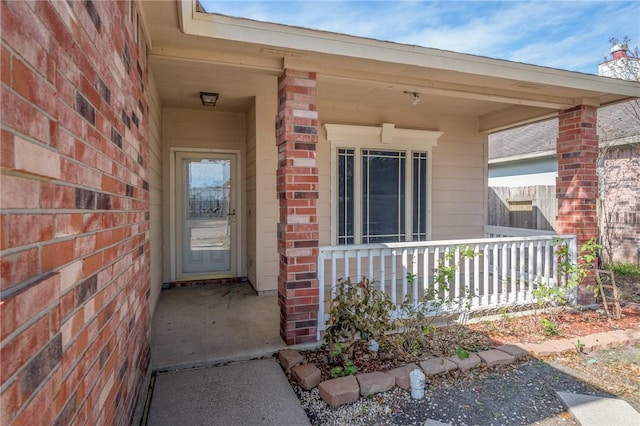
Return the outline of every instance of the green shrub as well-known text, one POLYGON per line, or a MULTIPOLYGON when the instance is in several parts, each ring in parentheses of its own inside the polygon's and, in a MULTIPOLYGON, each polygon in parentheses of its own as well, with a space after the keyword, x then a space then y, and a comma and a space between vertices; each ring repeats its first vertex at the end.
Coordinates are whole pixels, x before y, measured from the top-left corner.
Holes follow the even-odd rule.
MULTIPOLYGON (((558 261, 558 278, 567 282, 565 287, 557 285, 548 286, 541 282, 534 283, 535 288, 532 293, 537 302, 539 307, 546 311, 550 308, 564 306, 570 301, 569 299, 574 291, 590 273, 594 266, 594 263, 598 250, 602 248, 592 239, 586 242, 581 246, 578 254, 577 263, 572 260, 570 255, 568 242, 560 239, 555 239, 553 244, 554 248, 554 253, 558 261)), ((589 285, 587 288, 592 291, 598 291, 596 285, 589 285)))
POLYGON ((337 284, 335 297, 331 302, 328 325, 325 335, 325 339, 329 347, 332 363, 339 354, 345 361, 352 356, 353 344, 360 339, 367 340, 374 339, 381 343, 386 333, 393 330, 394 324, 390 317, 390 313, 394 308, 393 304, 384 293, 374 287, 374 282, 364 278, 359 282, 353 283, 348 279, 341 279, 337 284))

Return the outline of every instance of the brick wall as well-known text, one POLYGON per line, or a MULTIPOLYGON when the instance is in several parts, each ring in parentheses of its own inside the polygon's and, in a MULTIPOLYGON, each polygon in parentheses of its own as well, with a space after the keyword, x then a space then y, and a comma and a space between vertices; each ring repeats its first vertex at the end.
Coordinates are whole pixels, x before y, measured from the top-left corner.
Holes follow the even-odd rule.
POLYGON ((84 1, 4 1, 1 5, 1 184, 0 248, 1 412, 0 424, 122 424, 129 423, 149 360, 149 202, 147 173, 148 151, 147 63, 143 32, 139 30, 135 3, 129 2, 84 1))
POLYGON ((319 295, 317 275, 317 265, 319 226, 317 221, 318 171, 316 164, 317 125, 316 96, 316 78, 315 73, 286 70, 279 79, 278 94, 278 115, 276 119, 276 142, 278 147, 277 192, 279 201, 280 215, 278 226, 278 251, 280 258, 278 282, 278 297, 280 309, 280 335, 288 345, 317 341, 317 316, 319 304, 319 295))
POLYGON ((640 146, 635 144, 609 147, 603 157, 603 163, 601 171, 602 197, 602 224, 601 235, 606 255, 611 257, 614 262, 636 263, 638 258, 640 247, 640 186, 637 181, 640 174, 640 146))
MULTIPOLYGON (((596 170, 598 154, 597 117, 597 108, 590 106, 582 105, 560 113, 558 130, 557 147, 558 175, 556 183, 556 195, 558 199, 558 215, 556 219, 556 234, 573 234, 577 236, 578 247, 589 240, 598 238, 598 223, 596 206, 598 194, 598 179, 596 170)), ((584 285, 578 290, 579 303, 585 304, 593 302, 593 295, 588 292, 584 285)))

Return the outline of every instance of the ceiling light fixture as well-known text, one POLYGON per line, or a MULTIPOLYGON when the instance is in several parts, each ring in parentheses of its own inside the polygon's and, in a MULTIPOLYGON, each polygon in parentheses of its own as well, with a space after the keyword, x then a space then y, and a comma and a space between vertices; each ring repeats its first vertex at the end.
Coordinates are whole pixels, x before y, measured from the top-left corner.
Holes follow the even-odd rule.
POLYGON ((409 94, 414 96, 413 97, 412 105, 417 105, 420 101, 421 97, 420 99, 421 94, 417 92, 404 91, 405 94, 409 94))
POLYGON ((203 106, 216 106, 216 105, 219 95, 218 93, 204 92, 200 92, 200 98, 203 106))

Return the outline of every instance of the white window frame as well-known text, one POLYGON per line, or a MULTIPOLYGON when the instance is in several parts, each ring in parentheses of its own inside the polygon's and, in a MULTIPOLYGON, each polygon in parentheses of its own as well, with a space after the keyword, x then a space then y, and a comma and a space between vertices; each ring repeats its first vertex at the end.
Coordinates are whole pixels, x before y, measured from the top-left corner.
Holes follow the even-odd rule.
POLYGON ((331 146, 331 245, 337 245, 338 239, 338 204, 337 200, 338 188, 338 149, 355 149, 354 174, 354 240, 355 244, 361 244, 362 238, 362 161, 361 153, 363 149, 397 151, 407 151, 405 183, 405 225, 406 241, 413 241, 413 225, 412 221, 413 209, 413 152, 427 152, 427 203, 426 224, 427 240, 431 240, 432 232, 431 228, 432 220, 432 149, 437 145, 437 141, 443 132, 427 130, 420 130, 396 128, 393 123, 384 123, 380 126, 365 126, 324 123, 323 126, 331 146))

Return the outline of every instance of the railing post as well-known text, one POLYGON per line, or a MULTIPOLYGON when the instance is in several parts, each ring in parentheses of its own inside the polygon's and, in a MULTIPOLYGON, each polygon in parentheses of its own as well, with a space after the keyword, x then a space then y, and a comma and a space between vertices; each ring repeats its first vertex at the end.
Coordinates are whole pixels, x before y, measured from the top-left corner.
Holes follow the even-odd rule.
POLYGON ((321 330, 326 329, 325 316, 325 288, 324 265, 325 260, 324 257, 324 252, 320 249, 317 259, 317 269, 319 292, 318 324, 317 331, 317 339, 319 342, 321 335, 321 330))
POLYGON ((525 244, 523 241, 519 246, 519 291, 516 293, 520 296, 516 298, 523 301, 526 300, 526 296, 525 273, 525 244))
POLYGON ((413 292, 413 298, 414 306, 417 305, 419 296, 418 288, 419 284, 418 273, 418 249, 414 248, 412 256, 412 271, 411 271, 413 278, 413 284, 412 288, 413 292))
POLYGON ((403 301, 405 299, 408 294, 408 290, 407 286, 408 282, 407 278, 408 270, 408 251, 406 248, 402 250, 402 294, 401 296, 403 301))
POLYGON ((474 256, 473 279, 474 284, 473 297, 473 306, 481 306, 480 297, 480 287, 479 283, 480 277, 480 246, 475 244, 474 249, 474 256))
POLYGON ((423 293, 426 297, 429 291, 429 252, 430 252, 428 247, 425 247, 423 254, 423 293))
MULTIPOLYGON (((578 261, 578 242, 576 236, 572 236, 570 240, 569 247, 569 255, 570 261, 572 265, 577 265, 578 261)), ((578 298, 579 296, 579 289, 575 288, 574 291, 574 301, 579 302, 578 298)), ((573 276, 572 279, 576 279, 573 276)))
POLYGON ((490 304, 489 293, 489 284, 490 268, 489 263, 490 251, 489 244, 485 244, 483 250, 483 292, 481 304, 490 304))
POLYGON ((517 285, 516 280, 517 279, 516 272, 516 266, 517 260, 516 245, 517 244, 513 243, 509 245, 510 249, 510 273, 511 275, 510 280, 508 300, 511 301, 517 301, 516 288, 517 285))
POLYGON ((386 254, 385 250, 381 249, 380 252, 380 284, 381 290, 384 294, 386 291, 386 254))

